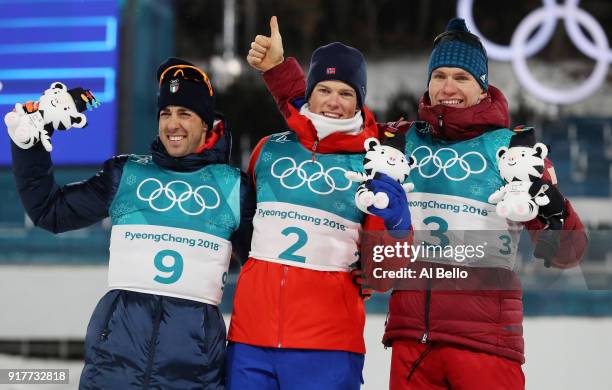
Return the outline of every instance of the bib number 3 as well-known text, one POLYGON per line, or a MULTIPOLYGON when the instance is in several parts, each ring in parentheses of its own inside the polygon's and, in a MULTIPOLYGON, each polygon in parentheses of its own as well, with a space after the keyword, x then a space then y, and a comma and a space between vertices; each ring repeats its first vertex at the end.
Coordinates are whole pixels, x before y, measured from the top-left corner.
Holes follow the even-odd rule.
POLYGON ((179 280, 183 271, 183 257, 177 252, 173 250, 163 250, 158 252, 154 259, 154 265, 158 271, 167 275, 157 275, 154 277, 154 281, 164 284, 173 284, 179 280), (170 261, 166 260, 164 264, 164 259, 170 259, 170 261))
POLYGON ((444 247, 448 246, 450 242, 448 238, 445 234, 448 230, 448 223, 442 218, 435 216, 430 216, 423 220, 425 225, 437 224, 437 229, 429 231, 431 236, 438 239, 439 243, 437 244, 425 243, 429 245, 434 245, 444 247))

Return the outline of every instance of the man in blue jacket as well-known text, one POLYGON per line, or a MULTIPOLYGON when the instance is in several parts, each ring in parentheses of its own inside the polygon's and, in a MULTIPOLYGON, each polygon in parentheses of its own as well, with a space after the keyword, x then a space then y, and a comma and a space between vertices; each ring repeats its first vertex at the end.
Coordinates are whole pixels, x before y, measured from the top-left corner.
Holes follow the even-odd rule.
POLYGON ((246 257, 251 235, 255 199, 246 175, 228 165, 232 137, 222 118, 214 116, 214 91, 206 74, 187 61, 171 58, 159 66, 157 74, 159 85, 158 103, 159 135, 151 144, 151 154, 146 156, 122 155, 107 160, 100 172, 85 181, 60 186, 54 181, 50 156, 39 143, 28 151, 12 146, 14 174, 23 205, 35 225, 55 233, 82 228, 110 216, 112 223, 108 282, 110 291, 100 300, 89 323, 85 343, 85 363, 80 382, 80 389, 223 389, 226 328, 219 307, 233 245, 239 257, 246 257))

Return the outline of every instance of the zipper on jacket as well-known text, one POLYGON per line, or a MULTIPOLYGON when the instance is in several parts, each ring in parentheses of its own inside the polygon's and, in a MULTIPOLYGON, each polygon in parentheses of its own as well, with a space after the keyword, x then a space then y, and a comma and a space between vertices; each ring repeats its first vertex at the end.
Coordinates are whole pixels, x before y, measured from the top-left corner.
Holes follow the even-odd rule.
POLYGON ((114 312, 119 299, 121 293, 118 293, 114 298, 112 302, 109 310, 106 314, 104 321, 104 326, 103 330, 100 335, 100 340, 106 340, 110 332, 109 326, 112 315, 114 312))
POLYGON ((421 343, 426 344, 429 336, 429 324, 431 293, 431 281, 432 280, 428 279, 427 284, 427 288, 425 292, 425 310, 424 314, 425 314, 424 318, 425 326, 424 333, 421 339, 421 343))
POLYGON ((444 117, 441 113, 438 117, 438 124, 440 129, 443 129, 444 125, 444 117))
POLYGON ((155 345, 157 341, 161 319, 163 311, 162 309, 163 303, 163 297, 160 296, 156 310, 154 326, 149 345, 149 355, 147 360, 147 364, 144 376, 143 390, 148 390, 151 377, 151 373, 155 352, 155 345))
POLYGON ((283 268, 283 273, 280 285, 279 320, 279 324, 278 339, 277 348, 282 348, 282 341, 283 331, 282 333, 283 325, 283 319, 284 297, 284 290, 286 282, 286 278, 288 270, 288 266, 284 265, 283 268))
MULTIPOLYGON (((387 312, 385 321, 384 326, 384 332, 386 332, 386 330, 390 314, 390 313, 389 309, 387 312)), ((391 345, 388 341, 384 343, 383 342, 384 348, 385 350, 389 348, 391 345)))
POLYGON ((313 144, 312 149, 311 147, 312 155, 312 162, 314 162, 316 158, 315 158, 319 142, 319 141, 320 140, 316 139, 313 144))
POLYGON ((426 348, 417 358, 412 365, 410 370, 406 378, 406 382, 410 382, 411 379, 414 373, 418 367, 421 363, 431 351, 433 349, 435 342, 431 342, 426 348))

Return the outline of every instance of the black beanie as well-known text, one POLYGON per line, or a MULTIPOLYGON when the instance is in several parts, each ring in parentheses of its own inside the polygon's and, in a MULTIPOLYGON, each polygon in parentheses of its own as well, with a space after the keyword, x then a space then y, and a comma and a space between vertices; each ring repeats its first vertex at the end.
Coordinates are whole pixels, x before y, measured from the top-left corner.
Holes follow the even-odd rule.
POLYGON ((390 146, 401 151, 405 150, 405 145, 406 141, 405 137, 405 133, 401 132, 393 132, 385 131, 383 140, 382 145, 390 146))
POLYGON ((67 91, 71 96, 74 102, 78 112, 81 113, 86 110, 90 111, 100 106, 100 102, 96 98, 90 90, 83 89, 82 87, 76 87, 67 91))
POLYGON ((168 58, 158 67, 157 74, 157 79, 159 84, 158 101, 158 120, 160 111, 170 105, 185 107, 195 112, 207 125, 209 130, 213 128, 214 118, 214 109, 215 103, 214 92, 207 75, 191 63, 182 59, 176 58, 168 58))
POLYGON ((357 97, 357 104, 361 109, 365 100, 367 81, 366 62, 361 52, 354 48, 338 42, 335 42, 318 48, 312 53, 307 81, 306 98, 308 100, 317 83, 328 80, 336 80, 344 82, 349 85, 355 90, 357 97))
POLYGON ((516 129, 514 134, 511 136, 509 146, 510 148, 515 147, 533 147, 536 142, 535 137, 535 133, 532 127, 527 129, 518 131, 516 131, 520 129, 516 129))

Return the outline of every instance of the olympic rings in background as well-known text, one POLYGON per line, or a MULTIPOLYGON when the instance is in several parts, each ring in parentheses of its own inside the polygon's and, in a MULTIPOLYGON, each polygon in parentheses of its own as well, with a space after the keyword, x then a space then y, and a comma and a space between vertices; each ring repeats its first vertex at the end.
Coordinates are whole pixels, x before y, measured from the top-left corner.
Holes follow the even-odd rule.
POLYGON ((529 13, 518 25, 512 36, 510 45, 506 46, 496 44, 484 38, 477 28, 472 15, 473 0, 457 0, 457 16, 465 19, 468 27, 473 33, 479 36, 490 58, 500 61, 512 61, 514 71, 522 87, 537 97, 549 103, 558 104, 571 104, 582 100, 593 94, 605 81, 612 55, 607 37, 602 27, 594 17, 579 7, 579 0, 568 0, 562 5, 556 4, 556 0, 543 0, 543 6, 529 13), (595 67, 589 78, 580 85, 570 89, 556 89, 543 85, 534 78, 527 66, 526 60, 538 52, 547 45, 555 31, 557 21, 561 17, 564 21, 564 25, 573 44, 583 53, 596 61, 595 67), (586 37, 579 26, 583 27, 593 37, 594 43, 586 37), (528 37, 539 25, 540 29, 530 38, 528 37))

